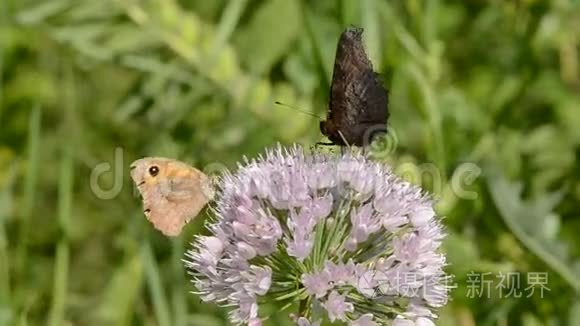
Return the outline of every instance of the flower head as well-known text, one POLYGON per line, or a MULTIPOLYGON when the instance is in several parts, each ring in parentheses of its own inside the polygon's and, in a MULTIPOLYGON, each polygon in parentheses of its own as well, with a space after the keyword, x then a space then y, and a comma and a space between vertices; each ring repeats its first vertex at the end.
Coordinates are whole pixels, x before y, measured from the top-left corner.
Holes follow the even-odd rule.
POLYGON ((342 155, 316 153, 308 154, 298 147, 287 149, 279 147, 254 160, 246 161, 235 174, 228 173, 222 178, 214 208, 214 220, 207 226, 212 236, 198 236, 187 256, 186 264, 198 293, 203 300, 234 307, 230 314, 231 321, 240 324, 260 325, 264 316, 259 316, 260 303, 273 300, 284 303, 300 302, 300 309, 295 319, 298 325, 317 325, 321 318, 320 310, 332 321, 339 320, 351 325, 368 326, 387 324, 426 325, 436 318, 434 310, 447 302, 447 277, 443 271, 446 258, 438 251, 444 234, 434 212, 432 200, 419 188, 395 176, 387 166, 369 160, 366 156, 352 152, 342 155))

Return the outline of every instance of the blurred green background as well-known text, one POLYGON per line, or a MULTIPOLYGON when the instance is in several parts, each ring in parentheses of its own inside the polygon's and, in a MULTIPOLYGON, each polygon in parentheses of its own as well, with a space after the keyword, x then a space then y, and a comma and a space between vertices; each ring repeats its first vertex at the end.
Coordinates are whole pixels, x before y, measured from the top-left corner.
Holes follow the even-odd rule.
MULTIPOLYGON (((450 234, 445 243, 451 273, 455 275, 453 299, 440 313, 439 325, 580 325, 580 45, 580 1, 566 0, 477 1, 295 0, 0 0, 0 325, 227 325, 224 309, 199 302, 180 262, 192 236, 203 229, 203 218, 198 218, 178 240, 168 240, 155 231, 145 219, 126 170, 133 159, 153 155, 179 158, 212 174, 281 141, 284 145, 296 142, 308 147, 322 140, 316 118, 273 104, 277 100, 324 117, 336 43, 342 28, 352 24, 364 27, 367 51, 390 90, 391 129, 396 150, 380 157, 439 197, 438 209, 450 234), (531 272, 547 273, 548 278, 543 298, 537 293, 530 297, 501 296, 496 276, 522 272, 520 291, 528 286, 525 275, 531 272), (469 275, 490 272, 491 296, 473 296, 469 275), (416 178, 435 167, 438 178, 416 178), (470 192, 468 197, 456 192, 457 183, 470 192)), ((272 315, 271 324, 288 325, 287 312, 272 315)), ((264 310, 276 312, 275 305, 264 310)))

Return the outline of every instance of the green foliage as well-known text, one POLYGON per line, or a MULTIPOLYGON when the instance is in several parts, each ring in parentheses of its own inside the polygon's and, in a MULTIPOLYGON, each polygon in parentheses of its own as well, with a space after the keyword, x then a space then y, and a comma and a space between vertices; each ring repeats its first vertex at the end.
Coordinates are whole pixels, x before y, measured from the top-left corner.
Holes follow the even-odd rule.
MULTIPOLYGON (((145 220, 126 171, 131 160, 152 155, 176 157, 213 173, 278 142, 311 145, 321 140, 316 119, 274 104, 275 100, 324 116, 337 36, 347 24, 364 26, 367 50, 390 90, 391 126, 397 151, 376 157, 393 165, 395 170, 430 189, 439 199, 438 209, 451 235, 446 242, 450 272, 455 274, 454 300, 441 311, 441 325, 576 325, 580 311, 580 206, 580 43, 580 1, 485 1, 281 0, 206 1, 202 0, 5 0, 0 2, 0 325, 26 324, 35 325, 226 325, 225 310, 198 301, 179 261, 192 235, 203 231, 203 217, 195 221, 179 239, 170 241, 156 233, 145 220), (468 273, 548 272, 550 289, 543 297, 500 298, 495 290, 491 298, 468 297, 468 273), (482 174, 462 186, 476 195, 467 199, 455 190, 465 161, 481 168, 482 174), (122 189, 108 200, 94 191, 91 174, 98 165, 104 169, 97 181, 103 192, 120 183, 122 189), (419 177, 426 171, 436 171, 435 177, 419 177)), ((264 310, 272 313, 269 324, 290 325, 286 314, 273 305, 264 310)))

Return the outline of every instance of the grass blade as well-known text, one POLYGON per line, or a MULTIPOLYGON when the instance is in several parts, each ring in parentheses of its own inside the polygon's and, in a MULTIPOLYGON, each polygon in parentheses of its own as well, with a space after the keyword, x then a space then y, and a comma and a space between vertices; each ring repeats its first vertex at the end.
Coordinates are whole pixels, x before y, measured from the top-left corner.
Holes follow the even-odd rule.
POLYGON ((27 249, 30 225, 30 221, 32 217, 33 208, 36 198, 39 163, 40 142, 41 128, 41 110, 39 106, 35 106, 32 110, 29 120, 28 129, 28 157, 24 185, 24 194, 18 241, 17 260, 15 275, 24 275, 23 271, 27 262, 27 249))
POLYGON ((54 274, 54 281, 52 305, 49 318, 49 325, 55 326, 64 325, 65 321, 66 295, 69 263, 70 259, 70 254, 68 245, 65 240, 61 240, 57 245, 56 256, 56 260, 54 274))
POLYGON ((13 190, 16 173, 16 164, 13 163, 6 175, 5 184, 3 188, 0 192, 0 215, 0 324, 9 324, 13 313, 11 303, 10 268, 9 270, 10 263, 8 251, 8 241, 4 226, 7 215, 8 216, 12 213, 13 209, 12 205, 13 197, 13 190))
POLYGON ((64 324, 66 295, 68 283, 69 255, 69 248, 66 234, 68 233, 72 207, 73 181, 73 168, 72 145, 69 141, 64 147, 64 152, 61 161, 59 182, 58 195, 58 220, 64 236, 59 242, 57 246, 54 274, 53 300, 50 315, 49 324, 55 326, 64 324))
POLYGON ((218 27, 212 49, 210 58, 214 58, 221 51, 223 47, 227 43, 235 29, 246 7, 248 0, 241 0, 229 2, 224 11, 218 27))
POLYGON ((182 237, 179 237, 172 241, 172 264, 174 276, 173 278, 175 281, 172 287, 172 301, 174 321, 173 321, 175 326, 185 326, 187 323, 187 312, 186 289, 182 286, 187 283, 184 276, 184 270, 182 261, 184 249, 182 237))
POLYGON ((148 242, 143 245, 142 250, 143 259, 146 277, 148 286, 153 303, 153 306, 157 320, 158 326, 171 326, 170 311, 166 297, 164 292, 158 267, 153 255, 152 251, 148 242))
MULTIPOLYGON (((54 269, 53 291, 52 304, 49 317, 49 325, 63 325, 65 321, 67 294, 70 259, 70 250, 68 242, 70 230, 70 224, 72 212, 74 179, 74 158, 73 154, 76 137, 68 137, 63 143, 61 149, 61 156, 59 169, 58 192, 57 218, 61 232, 61 236, 56 249, 56 261, 54 269)), ((74 128, 75 126, 74 120, 75 98, 76 91, 74 77, 74 73, 72 69, 65 69, 65 87, 63 91, 65 100, 64 108, 65 112, 62 124, 63 127, 61 131, 64 135, 77 135, 74 128)))

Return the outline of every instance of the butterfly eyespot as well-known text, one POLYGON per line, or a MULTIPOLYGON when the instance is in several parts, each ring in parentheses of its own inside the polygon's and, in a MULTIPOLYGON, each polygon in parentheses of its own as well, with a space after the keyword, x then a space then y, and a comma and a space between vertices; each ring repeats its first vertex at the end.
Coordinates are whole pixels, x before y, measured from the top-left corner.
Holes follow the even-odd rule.
POLYGON ((159 168, 156 166, 151 166, 148 171, 151 176, 155 177, 159 172, 159 168))

